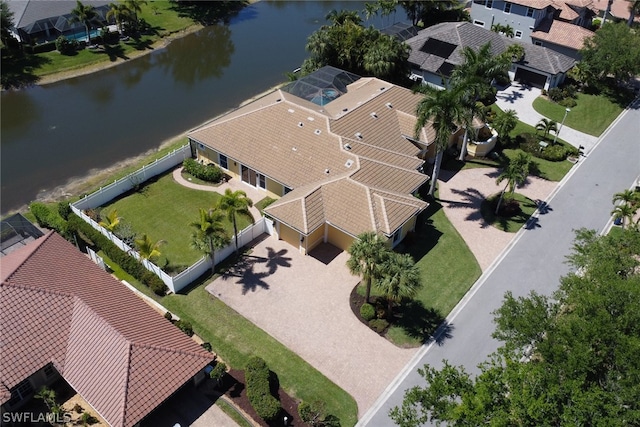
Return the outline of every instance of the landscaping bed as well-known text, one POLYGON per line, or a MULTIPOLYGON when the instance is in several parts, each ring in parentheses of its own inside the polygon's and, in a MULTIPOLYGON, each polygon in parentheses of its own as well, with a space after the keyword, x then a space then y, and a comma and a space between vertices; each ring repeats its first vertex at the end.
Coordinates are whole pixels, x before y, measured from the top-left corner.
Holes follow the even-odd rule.
POLYGON ((537 208, 536 202, 518 193, 514 193, 513 198, 510 198, 506 193, 498 214, 495 213, 497 203, 500 197, 500 193, 497 193, 483 200, 481 207, 481 213, 485 221, 490 224, 503 231, 514 233, 518 231, 526 223, 537 208))

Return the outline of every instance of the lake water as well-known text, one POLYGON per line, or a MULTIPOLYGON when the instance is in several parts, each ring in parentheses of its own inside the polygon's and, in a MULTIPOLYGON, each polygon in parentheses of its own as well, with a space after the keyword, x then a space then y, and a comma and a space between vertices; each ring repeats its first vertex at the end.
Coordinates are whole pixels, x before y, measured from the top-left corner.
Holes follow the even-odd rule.
POLYGON ((139 155, 200 124, 237 106, 242 102, 286 80, 286 73, 300 66, 307 54, 304 48, 308 36, 326 22, 324 17, 332 9, 362 10, 365 2, 262 1, 245 8, 227 25, 216 25, 174 41, 166 48, 103 71, 40 87, 36 86, 25 90, 3 92, 1 96, 1 149, 0 154, 1 210, 3 214, 18 209, 40 196, 45 196, 60 187, 131 157, 139 155))

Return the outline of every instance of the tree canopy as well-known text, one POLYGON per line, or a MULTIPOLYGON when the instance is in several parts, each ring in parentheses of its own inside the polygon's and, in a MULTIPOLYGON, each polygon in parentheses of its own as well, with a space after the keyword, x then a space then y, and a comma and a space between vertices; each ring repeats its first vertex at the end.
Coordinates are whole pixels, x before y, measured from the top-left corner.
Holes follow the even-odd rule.
POLYGON ((592 37, 586 40, 583 48, 580 52, 582 56, 580 67, 586 83, 591 84, 612 75, 620 83, 625 82, 634 76, 640 74, 640 32, 635 31, 623 23, 609 23, 600 28, 592 37))
POLYGON ((505 426, 556 426, 560 425, 605 426, 623 426, 640 425, 640 269, 640 233, 628 230, 600 237, 594 230, 578 230, 572 254, 567 261, 577 271, 562 278, 557 292, 550 296, 534 293, 518 298, 507 292, 502 307, 495 312, 496 326, 494 337, 503 341, 503 346, 480 366, 480 374, 473 379, 463 368, 445 363, 440 371, 427 365, 419 370, 427 385, 414 387, 406 392, 402 407, 395 407, 390 414, 397 425, 408 427, 430 422, 455 426, 480 425, 505 426))

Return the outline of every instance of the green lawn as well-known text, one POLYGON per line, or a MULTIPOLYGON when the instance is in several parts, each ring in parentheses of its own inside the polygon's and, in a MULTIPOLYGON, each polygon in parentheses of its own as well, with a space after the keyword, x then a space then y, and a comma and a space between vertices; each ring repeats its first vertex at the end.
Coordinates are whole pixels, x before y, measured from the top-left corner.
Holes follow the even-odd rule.
MULTIPOLYGON (((188 224, 199 219, 199 208, 208 209, 217 204, 220 197, 219 193, 189 189, 175 182, 170 172, 155 181, 150 181, 137 192, 128 194, 103 207, 100 214, 104 216, 113 209, 117 210, 122 223, 129 223, 138 236, 144 233, 148 234, 152 241, 165 240, 167 244, 161 245, 160 250, 163 258, 169 261, 169 266, 175 268, 190 265, 202 257, 202 253, 191 247, 191 235, 193 230, 188 224)), ((238 217, 238 225, 239 231, 249 225, 249 221, 245 218, 238 217)), ((230 237, 233 236, 233 227, 228 221, 226 227, 230 237)), ((165 262, 161 259, 158 263, 162 266, 165 262)))
MULTIPOLYGON (((565 121, 565 125, 573 129, 595 136, 601 135, 604 131, 623 110, 623 106, 604 95, 596 95, 577 93, 577 105, 568 113, 565 121)), ((538 97, 533 103, 534 109, 540 114, 560 123, 565 115, 565 107, 556 103, 554 103, 542 97, 538 97)))

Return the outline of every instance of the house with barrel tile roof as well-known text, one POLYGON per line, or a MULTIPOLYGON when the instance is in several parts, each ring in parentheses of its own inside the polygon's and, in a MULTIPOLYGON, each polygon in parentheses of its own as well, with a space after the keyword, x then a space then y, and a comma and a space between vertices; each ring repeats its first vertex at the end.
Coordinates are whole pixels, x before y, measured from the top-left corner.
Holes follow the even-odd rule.
POLYGON ((57 233, 50 232, 0 259, 0 401, 3 413, 17 411, 42 385, 49 385, 61 377, 111 426, 123 427, 136 425, 180 388, 197 377, 204 378, 204 368, 215 358, 121 283, 100 268, 57 233))

